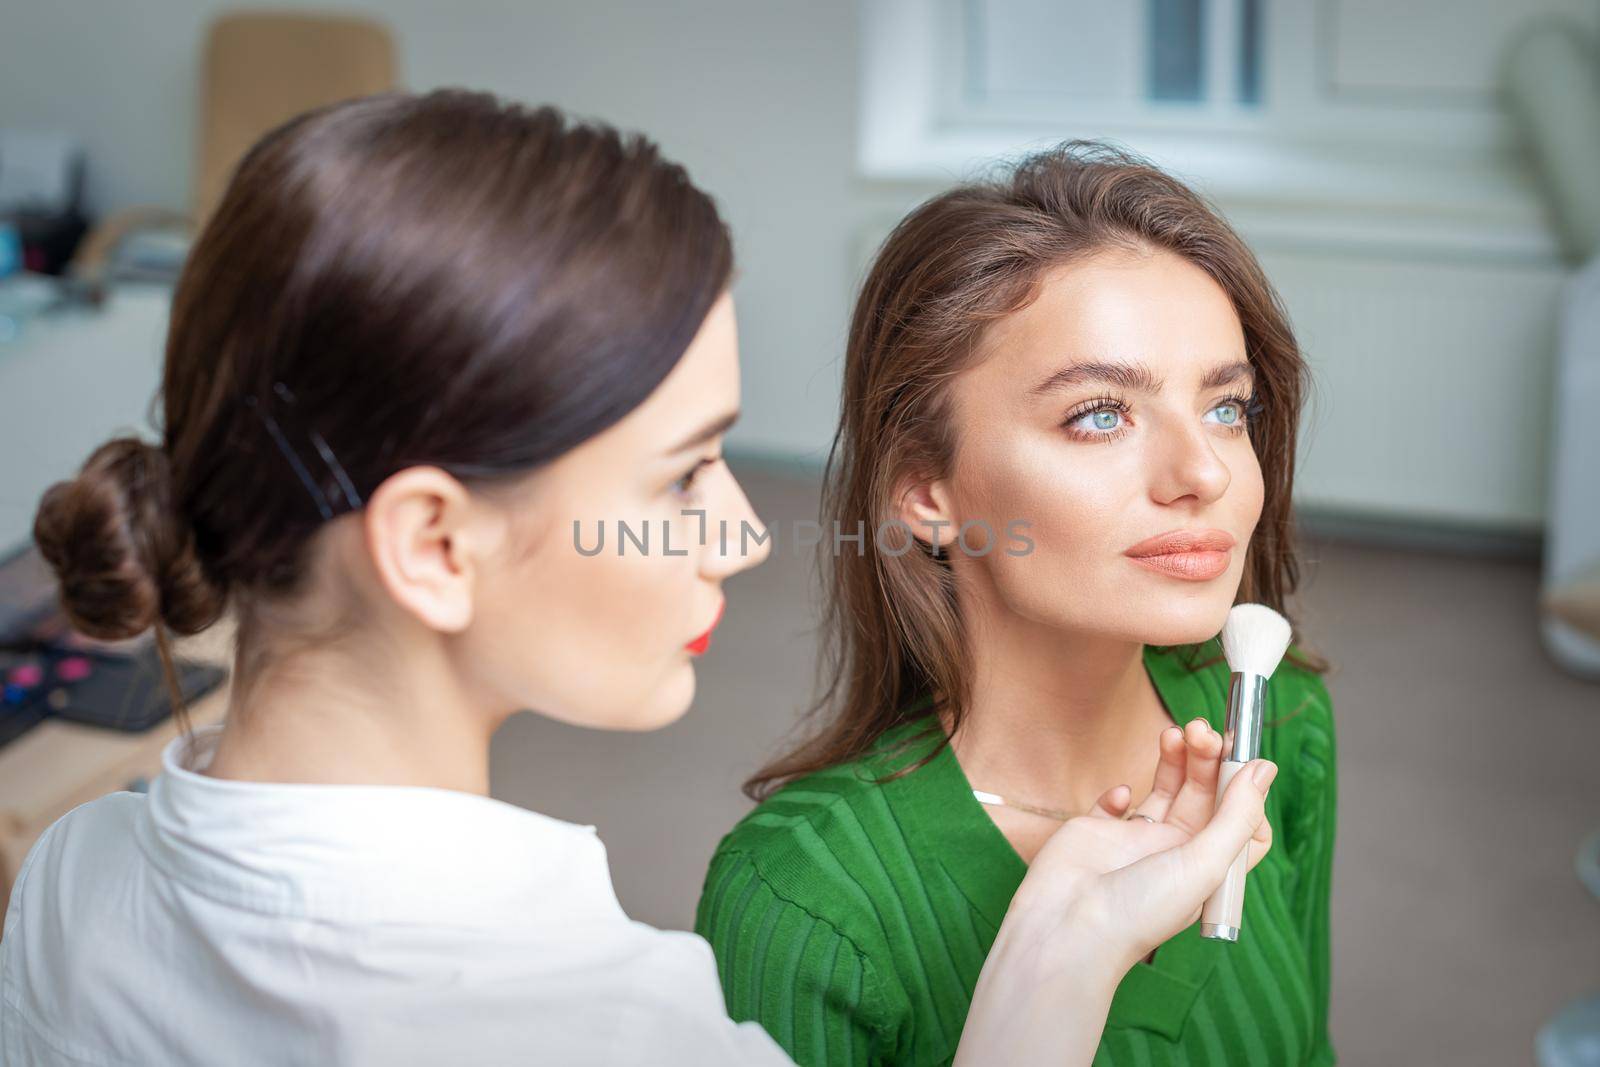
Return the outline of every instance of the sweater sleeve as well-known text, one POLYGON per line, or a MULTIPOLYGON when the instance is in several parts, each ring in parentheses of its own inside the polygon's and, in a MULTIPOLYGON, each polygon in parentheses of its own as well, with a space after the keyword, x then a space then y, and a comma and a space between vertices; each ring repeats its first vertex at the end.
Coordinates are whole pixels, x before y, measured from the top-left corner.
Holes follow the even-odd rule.
POLYGON ((1314 676, 1307 690, 1308 705, 1304 710, 1301 742, 1294 767, 1299 788, 1288 844, 1297 879, 1292 901, 1301 939, 1308 951, 1315 1002, 1316 1026, 1312 1064, 1322 1067, 1338 1062, 1328 1032, 1331 960, 1330 905, 1337 802, 1336 753, 1331 700, 1321 679, 1314 676))
POLYGON ((775 892, 746 853, 720 850, 711 863, 697 915, 695 930, 713 946, 729 1015, 737 1021, 755 1020, 803 1067, 840 1067, 884 1063, 892 1054, 893 1027, 880 982, 866 954, 830 922, 775 892))

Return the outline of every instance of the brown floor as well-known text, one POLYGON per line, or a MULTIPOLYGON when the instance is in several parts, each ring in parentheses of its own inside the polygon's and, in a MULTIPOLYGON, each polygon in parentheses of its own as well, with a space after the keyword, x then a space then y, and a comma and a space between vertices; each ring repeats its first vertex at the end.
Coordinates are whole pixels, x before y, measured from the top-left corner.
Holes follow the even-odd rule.
MULTIPOLYGON (((1573 855, 1583 835, 1600 829, 1600 686, 1564 676, 1542 652, 1535 631, 1536 567, 1533 563, 1331 542, 1308 545, 1301 613, 1308 642, 1336 664, 1328 679, 1338 719, 1340 818, 1333 901, 1333 1037, 1343 1065, 1528 1065, 1535 1028, 1572 998, 1600 992, 1600 906, 1574 877, 1573 855)), ((686 719, 653 735, 600 734, 520 715, 495 738, 494 794, 555 816, 596 825, 609 848, 619 897, 631 916, 659 926, 688 928, 709 854, 722 833, 747 809, 737 785, 794 725, 812 685, 815 599, 811 554, 780 543, 767 564, 728 583, 728 615, 699 671, 699 696, 686 719)), ((815 482, 740 468, 754 505, 782 537, 795 520, 815 519, 815 482)))

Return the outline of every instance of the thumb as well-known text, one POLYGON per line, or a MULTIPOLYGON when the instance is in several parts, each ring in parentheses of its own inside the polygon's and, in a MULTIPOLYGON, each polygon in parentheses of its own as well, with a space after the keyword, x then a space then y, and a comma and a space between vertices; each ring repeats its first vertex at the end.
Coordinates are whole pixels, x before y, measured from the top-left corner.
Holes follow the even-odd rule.
POLYGON ((1113 819, 1122 819, 1131 800, 1131 788, 1125 784, 1119 784, 1101 794, 1087 814, 1091 817, 1113 819))
POLYGON ((1278 769, 1272 761, 1258 758, 1240 768, 1229 783, 1217 808, 1208 823, 1188 841, 1176 849, 1181 863, 1212 888, 1221 883, 1232 863, 1249 843, 1265 816, 1265 797, 1278 769), (1258 784, 1258 776, 1265 779, 1258 784))

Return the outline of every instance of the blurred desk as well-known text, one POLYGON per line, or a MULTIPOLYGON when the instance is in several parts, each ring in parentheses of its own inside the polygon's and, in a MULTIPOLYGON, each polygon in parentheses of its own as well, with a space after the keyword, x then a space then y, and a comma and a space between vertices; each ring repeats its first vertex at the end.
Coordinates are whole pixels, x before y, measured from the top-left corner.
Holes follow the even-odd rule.
MULTIPOLYGON (((160 771, 162 749, 179 731, 172 717, 142 733, 129 733, 49 718, 0 749, 0 920, 3 916, 13 881, 31 845, 52 822, 79 805, 112 791, 144 788, 160 771)), ((226 620, 198 636, 178 641, 175 654, 195 661, 231 665, 234 627, 226 620)), ((190 710, 191 723, 196 727, 223 721, 232 681, 231 674, 227 682, 198 700, 190 710)))
MULTIPOLYGON (((0 553, 29 540, 38 499, 50 484, 73 475, 96 447, 117 433, 152 431, 146 415, 159 388, 170 295, 167 288, 123 286, 112 293, 105 306, 43 313, 28 320, 19 338, 0 345, 0 553)), ((141 787, 159 771, 161 750, 178 730, 172 718, 143 733, 135 734, 49 719, 0 749, 0 914, 8 901, 11 883, 33 841, 49 824, 74 807, 110 791, 141 787)), ((226 663, 231 657, 232 627, 221 624, 201 636, 179 643, 178 653, 194 659, 226 663)), ((222 720, 230 682, 201 698, 190 712, 196 726, 222 720)))

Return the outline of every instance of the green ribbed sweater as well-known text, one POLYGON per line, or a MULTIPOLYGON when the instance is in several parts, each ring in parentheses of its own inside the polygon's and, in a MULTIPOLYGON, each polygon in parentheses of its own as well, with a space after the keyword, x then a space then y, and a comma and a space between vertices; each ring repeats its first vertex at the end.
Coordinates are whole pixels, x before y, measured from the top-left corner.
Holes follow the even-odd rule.
MULTIPOLYGON (((737 1020, 758 1020, 801 1065, 942 1064, 953 1058, 980 969, 1026 866, 977 800, 935 720, 927 716, 889 731, 868 757, 793 781, 759 805, 723 839, 712 858, 695 927, 714 947, 730 1014, 737 1020), (927 765, 889 782, 874 780, 939 748, 927 765)), ((1281 766, 1267 804, 1276 842, 1248 882, 1240 943, 1228 944, 1199 938, 1198 923, 1159 947, 1152 961, 1136 963, 1117 988, 1094 1064, 1100 1066, 1334 1064, 1327 1030, 1329 994, 1329 894, 1335 823, 1335 749, 1330 700, 1319 676, 1284 662, 1270 680, 1262 754, 1281 766)), ((1218 731, 1224 726, 1228 671, 1215 640, 1202 646, 1144 652, 1146 668, 1175 722, 1204 714, 1218 731)))

